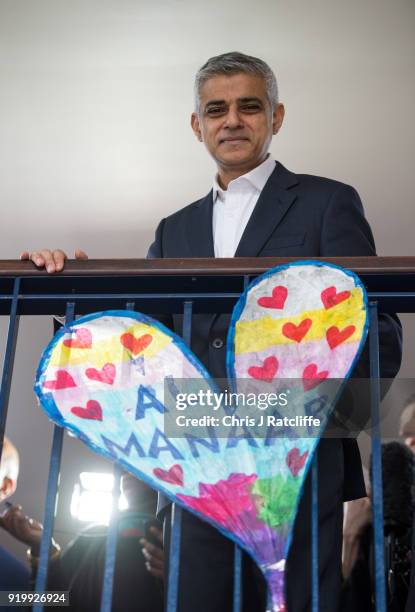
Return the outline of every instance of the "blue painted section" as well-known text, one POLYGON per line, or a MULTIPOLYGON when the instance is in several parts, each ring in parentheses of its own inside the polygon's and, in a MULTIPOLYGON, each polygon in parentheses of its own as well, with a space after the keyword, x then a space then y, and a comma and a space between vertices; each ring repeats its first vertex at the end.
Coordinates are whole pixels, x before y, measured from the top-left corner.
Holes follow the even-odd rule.
MULTIPOLYGON (((63 444, 64 429, 55 425, 54 427, 48 480, 43 525, 43 531, 40 550, 40 555, 36 579, 35 590, 39 592, 47 591, 47 585, 48 563, 51 540, 53 533, 54 520, 56 505, 62 448, 63 444)), ((67 304, 65 318, 66 316, 66 323, 72 322, 74 315, 74 303, 72 302, 67 304)), ((33 612, 43 612, 44 606, 40 604, 33 605, 33 612)))
POLYGON ((382 466, 380 424, 380 382, 378 325, 377 302, 371 302, 369 306, 370 326, 369 336, 370 354, 371 413, 372 425, 372 492, 374 535, 375 567, 375 580, 376 612, 386 612, 386 592, 384 546, 383 488, 382 479, 382 466))

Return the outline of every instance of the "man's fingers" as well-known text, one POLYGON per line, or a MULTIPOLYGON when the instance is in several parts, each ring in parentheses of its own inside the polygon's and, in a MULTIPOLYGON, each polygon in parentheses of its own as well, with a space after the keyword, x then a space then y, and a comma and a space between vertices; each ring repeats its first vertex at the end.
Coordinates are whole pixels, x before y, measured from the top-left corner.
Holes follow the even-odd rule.
POLYGON ((151 526, 153 527, 150 527, 150 531, 157 539, 160 543, 162 547, 163 544, 163 533, 161 529, 155 526, 151 526))
POLYGON ((20 260, 29 260, 30 258, 30 253, 27 251, 23 251, 20 255, 20 260))
MULTIPOLYGON (((60 249, 57 249, 52 252, 53 262, 54 260, 55 270, 58 272, 63 270, 67 256, 65 252, 60 249)), ((49 273, 49 268, 48 271, 49 273)))
POLYGON ((78 249, 75 250, 75 258, 81 260, 86 260, 88 259, 88 255, 82 250, 78 248, 78 249))
POLYGON ((163 550, 149 542, 150 541, 143 539, 145 540, 141 540, 141 542, 143 546, 143 550, 144 550, 151 556, 153 556, 158 559, 163 559, 164 557, 163 550))

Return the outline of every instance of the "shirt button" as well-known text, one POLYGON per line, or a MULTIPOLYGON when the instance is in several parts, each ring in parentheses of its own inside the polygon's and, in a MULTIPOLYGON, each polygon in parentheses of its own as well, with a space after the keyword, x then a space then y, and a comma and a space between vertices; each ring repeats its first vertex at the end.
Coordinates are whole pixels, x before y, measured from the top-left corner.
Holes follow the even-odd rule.
POLYGON ((220 338, 215 338, 212 343, 212 345, 215 349, 219 349, 223 347, 224 345, 224 341, 220 338))

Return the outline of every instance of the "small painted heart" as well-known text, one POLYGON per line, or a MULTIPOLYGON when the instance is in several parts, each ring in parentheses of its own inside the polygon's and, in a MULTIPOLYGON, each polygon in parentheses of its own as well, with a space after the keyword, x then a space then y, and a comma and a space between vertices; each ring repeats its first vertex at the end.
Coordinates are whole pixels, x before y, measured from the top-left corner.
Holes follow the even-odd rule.
POLYGON ((112 385, 115 379, 116 373, 116 369, 115 365, 111 363, 106 363, 101 370, 93 368, 87 368, 85 372, 86 375, 89 379, 98 381, 103 383, 112 385))
POLYGON ((168 483, 173 484, 179 486, 183 486, 184 482, 183 481, 183 468, 178 464, 174 464, 169 470, 165 470, 161 468, 157 468, 153 469, 153 473, 158 479, 168 483))
POLYGON ((56 373, 56 379, 54 380, 45 381, 43 385, 44 388, 54 390, 59 390, 76 387, 77 386, 74 380, 70 374, 65 370, 58 370, 56 373))
POLYGON ((287 454, 286 459, 286 463, 292 475, 296 477, 300 471, 304 466, 305 463, 308 456, 308 451, 305 451, 301 456, 299 449, 295 447, 290 450, 287 454))
POLYGON ((248 370, 248 374, 253 378, 267 382, 272 382, 273 379, 278 370, 279 363, 275 356, 270 356, 265 359, 262 366, 251 366, 248 370))
POLYGON ((272 296, 265 296, 261 297, 256 301, 259 305, 265 308, 282 309, 284 305, 287 298, 288 292, 287 288, 283 286, 276 286, 272 292, 272 296))
POLYGON ((64 346, 71 348, 87 349, 92 347, 92 335, 89 329, 85 328, 80 328, 74 330, 75 338, 67 339, 63 341, 64 346))
POLYGON ((326 379, 328 375, 328 371, 326 370, 318 372, 317 364, 311 363, 304 368, 302 379, 303 377, 303 387, 306 392, 314 388, 320 384, 326 379))
POLYGON ((335 326, 329 328, 326 333, 326 338, 329 345, 332 350, 344 342, 353 335, 356 329, 354 325, 350 325, 341 330, 335 326))
POLYGON ((120 341, 122 345, 135 355, 141 352, 151 344, 153 337, 149 334, 145 334, 137 338, 131 333, 125 333, 120 336, 120 341))
POLYGON ((331 308, 348 299, 351 295, 350 291, 345 291, 337 293, 336 287, 332 286, 327 288, 321 292, 321 299, 326 310, 327 309, 331 308))
POLYGON ((97 401, 93 400, 89 400, 86 405, 86 408, 76 406, 71 408, 71 412, 75 415, 83 419, 91 420, 95 420, 102 421, 103 417, 101 405, 97 401))
POLYGON ((297 326, 293 323, 289 322, 283 325, 282 330, 283 335, 288 338, 297 342, 300 343, 305 336, 308 332, 312 325, 312 320, 307 318, 303 320, 297 326))

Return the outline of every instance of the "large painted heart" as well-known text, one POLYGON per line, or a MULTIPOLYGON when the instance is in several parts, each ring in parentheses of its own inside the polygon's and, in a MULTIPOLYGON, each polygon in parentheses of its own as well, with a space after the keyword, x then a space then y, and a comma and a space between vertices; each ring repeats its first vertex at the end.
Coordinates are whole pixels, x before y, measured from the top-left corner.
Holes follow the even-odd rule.
MULTIPOLYGON (((168 423, 176 417, 178 380, 191 381, 191 386, 219 395, 218 389, 206 370, 179 337, 149 317, 130 311, 108 311, 87 316, 60 330, 44 352, 37 374, 35 389, 43 407, 54 422, 69 429, 95 451, 118 462, 132 473, 214 526, 250 553, 268 580, 273 612, 284 610, 284 567, 301 490, 317 442, 336 399, 324 390, 325 402, 319 404, 320 428, 293 428, 284 436, 270 436, 270 428, 234 424, 217 432, 214 427, 205 428, 203 435, 188 428, 181 432, 168 430, 168 423), (62 370, 70 385, 54 383, 62 380, 62 370)), ((310 417, 310 408, 323 394, 322 372, 329 378, 344 379, 348 377, 361 350, 367 331, 366 299, 363 287, 356 276, 337 267, 313 262, 302 262, 276 268, 255 280, 241 297, 234 310, 228 338, 228 369, 232 389, 244 391, 246 383, 271 393, 279 390, 290 379, 298 382, 284 413, 310 417), (304 380, 313 381, 314 385, 304 386, 304 380)), ((229 418, 229 409, 223 405, 213 413, 223 425, 224 417, 229 418)), ((258 403, 249 408, 251 417, 258 417, 258 403)), ((239 414, 239 407, 234 407, 233 418, 239 414)), ((272 413, 284 416, 280 407, 272 413)))

